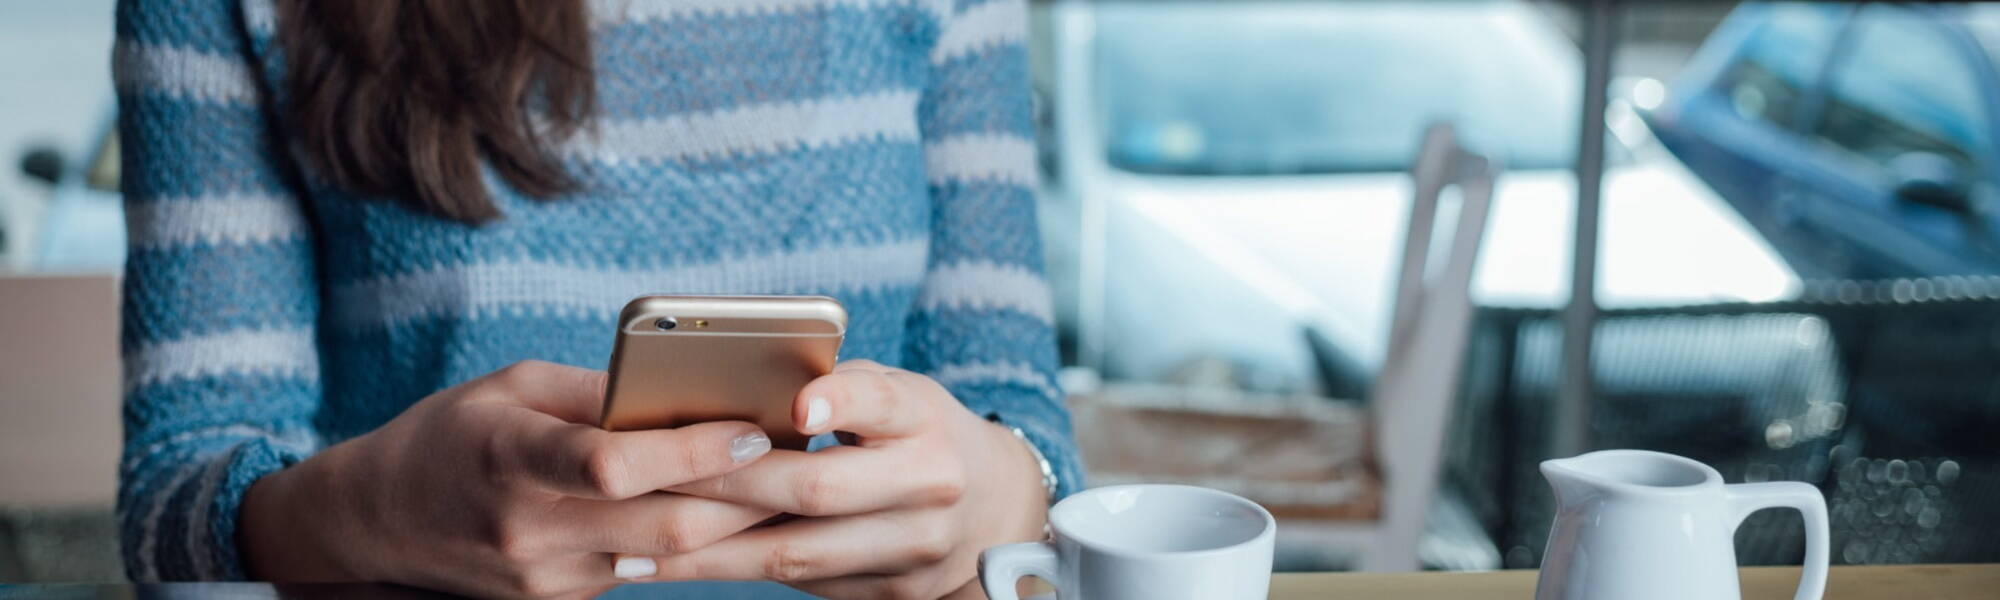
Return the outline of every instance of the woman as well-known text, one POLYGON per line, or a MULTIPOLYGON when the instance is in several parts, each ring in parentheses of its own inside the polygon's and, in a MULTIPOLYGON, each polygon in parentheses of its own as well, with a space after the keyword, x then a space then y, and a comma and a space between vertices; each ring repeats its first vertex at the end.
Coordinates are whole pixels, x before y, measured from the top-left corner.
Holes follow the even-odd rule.
POLYGON ((1020 0, 539 0, 483 1, 123 0, 116 57, 131 252, 125 281, 126 443, 119 508, 127 563, 134 579, 382 580, 492 596, 575 596, 633 580, 774 580, 829 597, 927 597, 968 592, 981 548, 1041 536, 1047 503, 1079 485, 1078 464, 1055 386, 1051 314, 1032 210, 1033 156, 1020 0), (749 423, 718 422, 660 431, 607 433, 594 427, 616 311, 627 298, 646 293, 826 294, 841 299, 853 316, 840 368, 802 390, 793 415, 802 433, 853 432, 852 444, 811 453, 777 450, 749 423), (752 528, 782 512, 802 517, 752 528))

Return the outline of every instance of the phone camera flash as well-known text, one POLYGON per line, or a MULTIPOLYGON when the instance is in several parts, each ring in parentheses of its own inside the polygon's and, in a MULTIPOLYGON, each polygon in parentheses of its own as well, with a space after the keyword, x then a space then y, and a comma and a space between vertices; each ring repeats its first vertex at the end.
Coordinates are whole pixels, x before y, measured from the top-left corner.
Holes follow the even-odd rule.
POLYGON ((706 320, 696 320, 694 323, 695 327, 700 328, 706 328, 710 323, 706 320))

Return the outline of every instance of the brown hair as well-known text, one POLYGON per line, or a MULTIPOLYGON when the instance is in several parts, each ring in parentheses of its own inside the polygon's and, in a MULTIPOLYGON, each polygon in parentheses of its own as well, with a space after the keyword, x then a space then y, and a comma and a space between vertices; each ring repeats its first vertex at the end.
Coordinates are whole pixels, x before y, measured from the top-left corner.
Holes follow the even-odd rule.
POLYGON ((547 199, 576 185, 547 143, 574 133, 596 110, 587 15, 581 0, 280 0, 278 35, 288 67, 285 127, 318 173, 342 188, 356 193, 393 196, 417 209, 466 223, 482 223, 501 216, 482 180, 482 159, 508 184, 531 197, 547 199))

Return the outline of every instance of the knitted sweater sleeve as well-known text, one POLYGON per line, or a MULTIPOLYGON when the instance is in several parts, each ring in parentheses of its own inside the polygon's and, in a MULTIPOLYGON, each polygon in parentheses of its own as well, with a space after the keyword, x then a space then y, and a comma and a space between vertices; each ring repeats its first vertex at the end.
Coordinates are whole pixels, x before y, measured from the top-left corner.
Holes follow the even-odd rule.
POLYGON ((907 332, 906 363, 940 382, 974 412, 1021 430, 1057 471, 1060 496, 1081 489, 1082 470, 1054 372, 1058 366, 1050 286, 1045 279, 1034 201, 1036 171, 1026 46, 1027 7, 1024 0, 959 0, 946 20, 930 56, 931 74, 919 105, 919 122, 933 207, 932 239, 924 283, 907 332))
POLYGON ((134 581, 244 578, 235 542, 238 506, 252 481, 307 457, 318 445, 310 423, 322 397, 314 329, 319 305, 312 236, 281 146, 272 139, 268 92, 252 52, 269 41, 268 0, 120 0, 117 12, 113 73, 118 90, 123 190, 130 245, 123 287, 124 441, 117 509, 124 561, 134 581))

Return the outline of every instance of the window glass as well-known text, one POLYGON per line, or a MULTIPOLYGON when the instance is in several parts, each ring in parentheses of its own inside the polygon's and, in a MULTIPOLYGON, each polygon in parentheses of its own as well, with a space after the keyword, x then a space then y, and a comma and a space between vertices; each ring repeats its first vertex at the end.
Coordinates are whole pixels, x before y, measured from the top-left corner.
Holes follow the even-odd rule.
POLYGON ((1762 120, 1787 129, 1795 125, 1799 101, 1814 85, 1836 32, 1838 15, 1825 7, 1782 5, 1771 7, 1771 15, 1746 42, 1741 59, 1734 64, 1720 82, 1735 112, 1744 118, 1762 120))
MULTIPOLYGON (((1567 433, 1588 437, 1587 448, 1642 448, 1693 457, 1716 468, 1726 481, 1800 480, 1823 491, 1828 508, 1830 553, 1835 564, 1936 563, 1994 560, 2000 548, 2000 478, 1971 483, 1973 473, 2000 474, 2000 372, 1979 365, 2000 362, 2000 215, 1991 184, 1968 180, 1993 161, 1991 52, 2000 38, 2000 8, 1982 3, 1626 3, 1613 79, 1663 87, 1669 99, 1645 121, 1663 152, 1633 151, 1652 173, 1606 169, 1600 218, 1599 306, 1594 324, 1588 400, 1572 401, 1560 394, 1562 316, 1558 310, 1480 315, 1502 331, 1491 396, 1467 395, 1465 414, 1509 415, 1523 425, 1509 435, 1501 417, 1466 426, 1459 468, 1515 483, 1487 501, 1502 522, 1495 535, 1508 567, 1532 567, 1544 553, 1554 509, 1527 459, 1486 459, 1496 452, 1572 454, 1576 444, 1554 445, 1543 427, 1568 414, 1567 433), (1604 303, 1605 291, 1657 285, 1672 277, 1676 287, 1696 289, 1726 281, 1773 283, 1770 294, 1633 309, 1604 303), (1775 257, 1792 281, 1782 287, 1764 271, 1740 268, 1775 257)), ((1742 564, 1794 564, 1804 552, 1797 516, 1765 512, 1745 518, 1736 531, 1735 558, 1742 564)))
POLYGON ((1107 3, 1098 14, 1093 74, 1100 85, 1108 158, 1112 165, 1131 171, 1176 174, 1262 174, 1399 171, 1407 168, 1426 123, 1450 118, 1473 150, 1502 156, 1511 168, 1567 168, 1574 154, 1579 71, 1576 50, 1530 12, 1457 6, 1287 3, 1262 4, 1107 3))
POLYGON ((1988 123, 1978 89, 1979 78, 1946 30, 1909 9, 1874 5, 1862 11, 1846 54, 1834 70, 1828 108, 1815 133, 1824 141, 1882 166, 1910 152, 1934 153, 1959 163, 1964 173, 1976 173, 1973 157, 1989 146, 1988 123))

